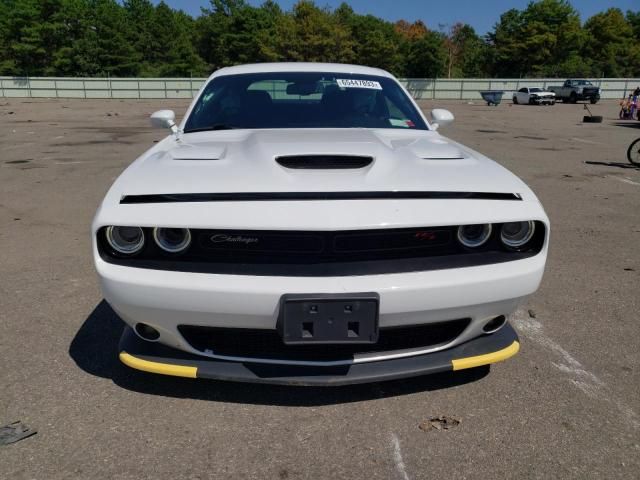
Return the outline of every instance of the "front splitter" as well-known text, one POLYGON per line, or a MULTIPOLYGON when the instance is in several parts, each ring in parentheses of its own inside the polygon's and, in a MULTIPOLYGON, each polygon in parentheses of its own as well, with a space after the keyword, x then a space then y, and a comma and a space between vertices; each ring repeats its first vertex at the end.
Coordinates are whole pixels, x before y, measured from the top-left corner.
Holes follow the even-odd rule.
POLYGON ((122 362, 132 368, 152 373, 184 377, 273 384, 329 386, 385 381, 448 371, 472 368, 502 361, 516 354, 519 349, 518 337, 511 325, 507 324, 496 333, 482 336, 447 350, 404 358, 336 366, 306 366, 227 361, 189 354, 157 343, 147 342, 139 338, 130 327, 126 327, 119 344, 119 357, 122 362))

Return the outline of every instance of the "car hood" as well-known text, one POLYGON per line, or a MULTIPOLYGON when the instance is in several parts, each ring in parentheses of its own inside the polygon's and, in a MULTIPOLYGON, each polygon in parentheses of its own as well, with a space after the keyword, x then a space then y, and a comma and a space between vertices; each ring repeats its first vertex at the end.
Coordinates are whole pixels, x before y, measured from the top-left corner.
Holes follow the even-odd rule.
POLYGON ((173 136, 167 137, 133 163, 113 185, 110 194, 118 199, 127 195, 191 193, 294 192, 371 191, 436 191, 516 193, 526 197, 531 193, 523 182, 504 168, 478 153, 440 135, 434 131, 421 131, 353 129, 276 129, 270 130, 230 130, 184 134, 178 142, 173 136), (293 169, 282 166, 275 159, 281 156, 303 156, 308 155, 348 155, 372 157, 373 161, 362 169, 293 169))
MULTIPOLYGON (((233 130, 185 134, 179 142, 172 135, 160 142, 137 160, 116 180, 97 212, 93 225, 94 232, 103 225, 131 225, 185 228, 211 228, 271 230, 341 230, 453 225, 518 221, 525 219, 547 221, 544 210, 531 190, 519 179, 504 168, 480 154, 431 131, 344 129, 233 130), (462 195, 463 199, 432 198, 334 201, 330 200, 238 201, 239 195, 228 195, 225 201, 181 201, 178 196, 166 203, 147 201, 132 203, 122 202, 124 196, 187 194, 297 193, 292 197, 301 198, 305 193, 342 192, 479 192, 519 194, 520 200, 499 200, 462 195), (350 155, 369 156, 374 159, 368 166, 356 169, 289 169, 275 161, 280 155, 350 155)), ((272 199, 279 195, 261 195, 272 199)))

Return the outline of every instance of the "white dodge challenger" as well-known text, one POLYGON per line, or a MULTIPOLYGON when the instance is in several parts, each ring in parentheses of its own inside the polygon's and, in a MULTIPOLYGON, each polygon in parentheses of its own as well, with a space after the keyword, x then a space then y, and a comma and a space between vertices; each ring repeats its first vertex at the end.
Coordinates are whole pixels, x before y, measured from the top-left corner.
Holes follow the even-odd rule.
POLYGON ((127 325, 120 341, 120 361, 135 369, 168 375, 285 384, 332 385, 386 380, 484 365, 507 359, 519 350, 518 338, 507 319, 523 300, 537 289, 543 275, 549 239, 549 221, 537 197, 519 178, 481 154, 439 135, 437 130, 454 120, 450 111, 435 109, 430 123, 400 83, 386 71, 352 65, 285 63, 238 66, 219 70, 208 79, 177 126, 171 110, 153 113, 152 124, 170 128, 172 133, 132 163, 112 185, 93 220, 93 253, 104 297, 127 325))
POLYGON ((556 94, 538 87, 524 87, 513 93, 513 104, 541 105, 546 104, 551 105, 555 105, 556 99, 556 94))

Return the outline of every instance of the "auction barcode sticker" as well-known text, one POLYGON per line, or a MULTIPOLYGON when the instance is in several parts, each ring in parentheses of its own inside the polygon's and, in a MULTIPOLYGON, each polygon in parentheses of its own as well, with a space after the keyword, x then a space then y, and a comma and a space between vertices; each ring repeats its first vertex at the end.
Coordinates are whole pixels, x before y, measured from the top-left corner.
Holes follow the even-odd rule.
POLYGON ((382 87, 379 82, 375 81, 354 79, 336 79, 338 86, 342 88, 364 88, 371 89, 382 90, 382 87))

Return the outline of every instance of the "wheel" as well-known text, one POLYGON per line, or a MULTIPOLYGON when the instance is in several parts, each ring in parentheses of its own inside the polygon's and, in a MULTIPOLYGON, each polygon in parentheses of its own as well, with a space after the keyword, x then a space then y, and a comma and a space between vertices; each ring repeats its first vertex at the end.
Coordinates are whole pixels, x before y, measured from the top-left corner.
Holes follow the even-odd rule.
POLYGON ((600 97, 598 96, 594 97, 593 96, 590 100, 591 105, 592 104, 596 104, 599 101, 600 97))
POLYGON ((627 151, 627 157, 629 162, 636 166, 640 166, 640 138, 639 138, 632 142, 627 151))
POLYGON ((555 105, 556 101, 552 101, 550 104, 551 106, 555 105))
POLYGON ((584 116, 583 118, 583 122, 586 123, 602 123, 603 119, 603 117, 601 116, 584 116))
POLYGON ((577 96, 575 92, 570 93, 569 102, 573 104, 577 103, 577 96))
POLYGON ((513 97, 513 102, 514 104, 518 104, 518 101, 516 96, 513 97))

